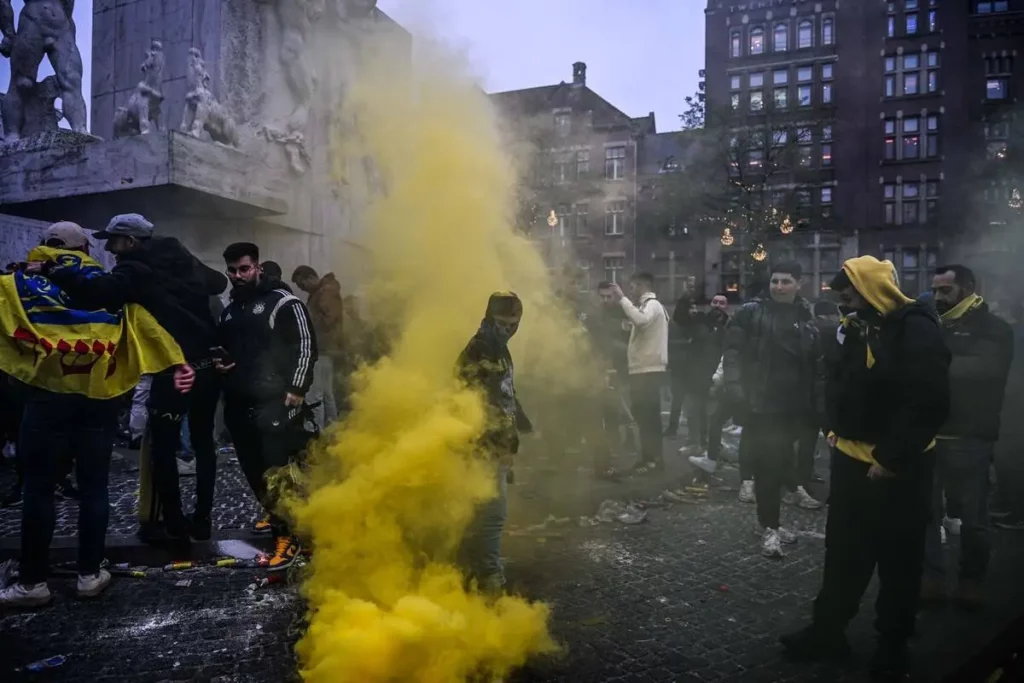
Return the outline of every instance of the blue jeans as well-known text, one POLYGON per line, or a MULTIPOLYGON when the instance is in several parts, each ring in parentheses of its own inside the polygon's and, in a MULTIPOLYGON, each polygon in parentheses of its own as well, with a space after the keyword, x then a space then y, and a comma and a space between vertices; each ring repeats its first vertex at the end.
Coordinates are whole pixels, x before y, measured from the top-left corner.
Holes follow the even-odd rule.
POLYGON ((82 576, 98 573, 104 554, 104 546, 109 514, 108 489, 109 465, 117 421, 118 402, 114 400, 96 400, 73 394, 58 394, 36 389, 26 391, 24 413, 20 431, 19 451, 24 467, 24 497, 21 533, 21 583, 29 585, 47 581, 49 548, 55 527, 54 488, 60 474, 61 453, 69 453, 75 460, 77 482, 80 494, 78 571, 82 576))
POLYGON ((497 465, 497 495, 479 506, 475 517, 467 529, 461 548, 461 561, 470 578, 475 580, 483 590, 500 590, 505 584, 504 570, 501 555, 501 540, 507 516, 507 484, 510 467, 503 465, 497 465))
POLYGON ((986 575, 990 552, 988 497, 990 485, 989 470, 994 448, 993 442, 965 439, 937 439, 935 452, 936 462, 932 517, 926 536, 925 576, 937 580, 945 575, 945 564, 939 527, 943 518, 943 492, 947 508, 956 510, 961 519, 960 542, 960 580, 979 581, 986 575))

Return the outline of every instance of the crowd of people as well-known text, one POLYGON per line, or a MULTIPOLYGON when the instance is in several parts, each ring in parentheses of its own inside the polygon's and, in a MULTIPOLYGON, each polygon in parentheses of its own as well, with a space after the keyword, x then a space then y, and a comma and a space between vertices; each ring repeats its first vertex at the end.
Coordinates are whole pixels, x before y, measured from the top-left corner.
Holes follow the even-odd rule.
MULTIPOLYGON (((955 517, 961 538, 959 582, 951 598, 966 608, 981 606, 989 553, 991 471, 1015 345, 1013 327, 990 310, 970 269, 958 264, 936 268, 931 291, 914 300, 901 291, 893 264, 867 256, 847 260, 829 287, 835 299, 812 303, 800 296, 805 280, 797 262, 771 266, 766 297, 746 300, 735 310, 726 292, 698 302, 692 280, 670 313, 657 297, 654 277, 641 272, 630 278, 628 296, 616 282, 600 283, 595 301, 578 307, 605 388, 576 432, 593 451, 596 477, 664 477, 667 439, 677 438, 685 414, 686 442, 679 450, 703 486, 719 473, 723 428, 739 433, 740 502, 753 504, 763 556, 778 559, 798 536, 782 523, 783 504, 828 512, 823 580, 810 627, 781 639, 787 653, 800 660, 844 656, 849 649, 844 633, 876 568, 880 579, 876 626, 880 643, 872 668, 884 676, 902 677, 918 608, 946 599, 942 522, 955 517), (822 437, 832 452, 827 498, 814 462, 822 437), (628 471, 611 467, 614 450, 636 450, 636 462, 628 471), (667 390, 671 398, 667 426, 661 417, 667 390)), ((111 580, 101 564, 108 511, 107 478, 118 408, 133 399, 149 458, 140 493, 141 538, 176 549, 210 538, 221 420, 249 485, 268 515, 255 526, 276 538, 268 569, 288 568, 301 552, 301 542, 281 512, 268 477, 300 460, 307 444, 348 406, 348 378, 359 361, 347 325, 363 325, 332 274, 321 278, 309 265, 294 270, 290 283, 308 295, 305 302, 296 297, 276 262, 263 261, 257 244, 233 243, 223 251, 226 276, 204 265, 174 238, 157 236, 144 216, 116 215, 105 229, 91 236, 76 224, 58 222, 47 230, 43 246, 87 258, 94 239, 104 240, 118 262, 110 271, 67 267, 63 256, 17 264, 22 277, 42 278, 59 289, 68 310, 116 313, 140 304, 173 339, 185 361, 144 378, 127 397, 108 399, 32 386, 9 377, 3 384, 4 438, 15 446, 24 503, 20 581, 0 591, 0 605, 41 605, 49 601, 47 554, 54 527, 53 494, 74 489, 69 478, 74 471, 80 503, 79 594, 97 596, 111 580), (196 503, 189 515, 182 508, 177 459, 185 423, 195 457, 196 503), (220 298, 230 283, 229 302, 220 298)), ((454 363, 458 377, 484 394, 490 420, 477 446, 495 462, 498 495, 480 510, 462 544, 464 566, 482 589, 499 592, 504 585, 500 543, 507 513, 506 492, 521 434, 534 429, 517 397, 509 344, 525 312, 519 296, 508 291, 491 294, 479 329, 454 363)), ((1022 528, 1020 467, 998 481, 1000 500, 1016 507, 998 513, 1005 528, 1022 528)), ((372 335, 360 334, 361 344, 373 346, 372 335)))

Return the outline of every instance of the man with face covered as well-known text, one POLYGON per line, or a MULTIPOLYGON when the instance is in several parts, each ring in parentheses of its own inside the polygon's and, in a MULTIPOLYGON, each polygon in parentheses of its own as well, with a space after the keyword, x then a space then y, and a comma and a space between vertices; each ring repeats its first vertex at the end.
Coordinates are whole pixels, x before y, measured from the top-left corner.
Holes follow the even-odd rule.
POLYGON ((507 345, 518 329, 523 313, 522 302, 513 291, 499 291, 491 295, 480 327, 459 356, 456 367, 459 378, 472 388, 481 392, 486 402, 487 422, 478 446, 495 464, 497 480, 496 496, 481 506, 466 533, 461 550, 461 559, 470 576, 482 590, 493 593, 500 592, 506 583, 501 558, 501 538, 507 514, 507 488, 514 457, 519 447, 519 433, 532 433, 532 426, 518 401, 515 390, 513 362, 507 345))
POLYGON ((925 570, 921 593, 922 604, 939 603, 945 596, 945 565, 939 529, 943 515, 943 491, 948 506, 959 511, 961 521, 959 583, 954 598, 962 607, 973 608, 982 605, 981 583, 986 572, 990 553, 988 500, 989 496, 989 469, 1000 430, 1000 418, 1008 374, 1013 356, 1014 340, 1011 325, 990 311, 988 305, 976 291, 976 280, 972 271, 961 264, 937 267, 932 284, 933 300, 940 319, 944 338, 952 354, 950 369, 950 414, 936 441, 936 481, 933 493, 933 514, 927 532, 925 570))
POLYGON ((270 525, 276 540, 274 553, 267 566, 271 571, 284 569, 292 564, 300 552, 299 542, 277 510, 277 501, 266 479, 296 460, 312 436, 305 426, 307 415, 303 400, 313 381, 313 369, 317 359, 317 340, 305 305, 276 281, 262 277, 257 246, 248 242, 229 245, 224 253, 228 276, 232 285, 231 302, 224 310, 218 330, 221 348, 215 350, 217 370, 224 374, 224 420, 233 440, 241 467, 257 498, 270 515, 270 525))
POLYGON ((827 421, 832 452, 830 501, 826 531, 823 583, 813 608, 813 624, 781 639, 790 658, 813 660, 846 657, 850 650, 845 632, 877 567, 879 578, 875 625, 878 633, 878 648, 871 666, 873 675, 884 680, 903 680, 908 673, 907 641, 913 635, 920 588, 925 530, 929 520, 935 460, 935 439, 949 412, 949 356, 936 315, 927 305, 908 298, 900 291, 893 264, 867 256, 848 260, 829 287, 840 295, 846 313, 836 337, 840 348, 826 370, 827 421))

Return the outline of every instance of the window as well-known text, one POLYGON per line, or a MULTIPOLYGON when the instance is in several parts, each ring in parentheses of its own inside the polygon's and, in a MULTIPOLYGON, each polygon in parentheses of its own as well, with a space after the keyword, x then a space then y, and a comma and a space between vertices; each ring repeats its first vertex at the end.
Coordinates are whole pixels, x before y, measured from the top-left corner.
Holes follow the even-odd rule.
POLYGON ((624 268, 625 257, 604 257, 603 262, 605 274, 604 280, 618 284, 622 284, 621 272, 624 268))
POLYGON ((896 71, 896 57, 886 57, 884 61, 885 69, 885 73, 892 73, 896 71))
POLYGON ((939 153, 939 117, 935 115, 930 115, 923 120, 919 117, 906 117, 901 120, 893 119, 887 119, 884 123, 884 159, 889 161, 900 160, 911 160, 937 157, 939 153), (921 123, 926 125, 926 131, 921 130, 921 123))
POLYGON ((985 57, 985 71, 986 75, 999 75, 1012 73, 1013 67, 1013 56, 995 57, 985 57))
POLYGON ((613 180, 622 180, 625 176, 625 170, 626 146, 606 147, 605 178, 613 180))
POLYGON ((810 128, 802 127, 804 128, 797 128, 795 131, 795 137, 797 142, 801 144, 810 144, 812 141, 812 132, 810 128))
POLYGON ((760 111, 764 109, 763 96, 763 91, 752 91, 750 94, 750 107, 751 111, 760 111))
POLYGON ((833 100, 833 88, 832 84, 828 83, 824 83, 822 86, 822 96, 821 100, 822 104, 831 104, 833 100))
POLYGON ((936 115, 930 115, 927 119, 926 144, 926 156, 930 158, 937 157, 939 153, 938 147, 939 145, 938 139, 939 135, 939 117, 936 115))
POLYGON ((785 129, 777 129, 772 132, 772 146, 785 146, 788 142, 788 131, 785 129))
POLYGON ((764 83, 764 76, 763 72, 753 72, 749 74, 749 87, 754 88, 758 88, 763 87, 764 83))
POLYGON ((777 109, 785 109, 788 105, 788 88, 782 87, 784 88, 775 88, 773 92, 774 107, 777 109))
POLYGON ((732 111, 737 111, 740 106, 740 93, 732 93, 730 96, 730 103, 732 111))
POLYGON ((927 14, 928 22, 928 32, 937 32, 937 10, 929 10, 927 14))
POLYGON ((625 232, 625 212, 626 202, 623 200, 610 201, 606 206, 605 225, 605 234, 609 236, 622 236, 625 232))
POLYGON ((1008 83, 1007 79, 1001 78, 989 78, 986 82, 986 99, 991 100, 1002 100, 1007 98, 1007 87, 1008 83))
POLYGON ((590 231, 588 223, 588 217, 589 205, 586 203, 580 203, 575 206, 576 222, 576 237, 586 237, 590 236, 590 231))
POLYGON ((741 36, 740 31, 733 31, 730 35, 730 56, 734 58, 740 57, 742 53, 741 42, 741 36))
POLYGON ((884 223, 888 225, 892 225, 896 224, 896 185, 888 184, 883 187, 884 207, 884 223))
POLYGON ((929 70, 927 76, 928 80, 927 85, 927 91, 930 93, 934 93, 938 92, 938 70, 929 70))
POLYGON ((560 154, 556 156, 554 164, 554 181, 558 183, 565 183, 573 180, 574 160, 572 156, 565 154, 560 154))
POLYGON ((915 159, 920 157, 919 119, 915 117, 903 118, 902 125, 902 159, 915 159))
POLYGON ((1004 12, 1008 11, 1008 0, 995 0, 993 1, 980 1, 976 2, 975 7, 976 13, 980 14, 984 14, 996 12, 1004 12))
POLYGON ((918 32, 918 13, 909 13, 905 15, 905 19, 906 35, 916 35, 918 32))
POLYGON ((798 97, 798 106, 803 107, 811 106, 812 102, 811 85, 802 85, 797 87, 798 97))
POLYGON ((832 203, 832 193, 833 189, 830 187, 822 187, 820 193, 820 203, 824 205, 832 203))
POLYGON ((917 223, 919 222, 919 206, 918 202, 904 202, 902 205, 902 221, 903 225, 917 223))
POLYGON ((834 22, 832 18, 827 17, 822 20, 822 45, 834 45, 834 22))
POLYGON ((785 52, 788 48, 788 25, 781 23, 775 27, 774 34, 774 52, 785 52))
POLYGON ((833 76, 833 64, 823 64, 821 69, 822 73, 822 80, 832 80, 833 76))
POLYGON ((581 178, 588 176, 590 172, 590 155, 589 150, 581 150, 576 153, 576 168, 577 176, 581 178))
POLYGON ((895 37, 895 17, 891 15, 887 17, 887 37, 895 37))
POLYGON ((903 70, 918 69, 920 66, 920 56, 916 54, 909 54, 903 56, 903 70))
POLYGON ((561 137, 567 137, 571 132, 572 116, 568 113, 559 113, 554 116, 555 124, 556 134, 561 137))
POLYGON ((760 28, 755 28, 750 31, 749 44, 749 53, 752 55, 760 55, 764 53, 764 31, 760 28))
POLYGON ((895 97, 895 89, 896 77, 891 75, 885 76, 884 83, 884 97, 895 97))
POLYGON ((569 235, 571 230, 570 226, 571 220, 570 208, 566 205, 559 205, 556 212, 558 220, 557 229, 559 237, 569 235))
POLYGON ((809 144, 801 144, 798 149, 798 163, 801 168, 810 168, 813 163, 813 147, 809 144))
POLYGON ((588 292, 591 288, 590 263, 587 261, 582 259, 577 261, 576 266, 580 276, 579 279, 579 292, 588 292))
POLYGON ((760 149, 753 149, 748 151, 748 166, 751 171, 760 171, 764 166, 764 150, 760 149))
POLYGON ((832 141, 832 125, 825 125, 822 129, 822 141, 832 141))
POLYGON ((908 72, 904 73, 903 88, 903 95, 915 95, 919 93, 918 72, 908 72))
POLYGON ((802 49, 813 47, 813 23, 809 20, 804 20, 799 22, 798 27, 798 48, 802 49))
POLYGON ((784 85, 788 83, 788 69, 780 69, 773 72, 773 84, 778 85, 784 85))
POLYGON ((801 189, 794 193, 797 206, 804 207, 810 206, 811 202, 811 190, 801 189))
POLYGON ((737 90, 741 89, 741 77, 738 75, 733 75, 730 79, 730 88, 733 90, 737 90))
POLYGON ((824 168, 832 166, 832 143, 823 143, 821 146, 821 166, 824 168))
POLYGON ((904 7, 905 11, 915 10, 918 9, 918 0, 905 0, 904 7))

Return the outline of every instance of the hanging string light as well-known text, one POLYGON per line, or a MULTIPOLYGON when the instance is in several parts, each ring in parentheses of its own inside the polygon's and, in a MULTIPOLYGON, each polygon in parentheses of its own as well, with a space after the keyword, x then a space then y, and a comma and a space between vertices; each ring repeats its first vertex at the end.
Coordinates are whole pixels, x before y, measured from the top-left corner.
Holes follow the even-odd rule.
POLYGON ((721 244, 725 246, 730 246, 734 244, 735 240, 731 232, 730 228, 726 227, 723 231, 721 238, 721 244))
POLYGON ((1008 203, 1009 207, 1015 210, 1020 210, 1024 204, 1022 201, 1021 195, 1018 189, 1014 188, 1011 193, 1011 197, 1008 203))
POLYGON ((758 244, 757 246, 751 255, 755 261, 762 262, 768 257, 768 253, 762 244, 758 244))
POLYGON ((551 210, 547 220, 548 225, 553 228, 560 222, 556 214, 555 210, 551 210))
POLYGON ((791 234, 794 230, 794 226, 788 215, 786 216, 780 225, 780 232, 786 235, 791 234))

